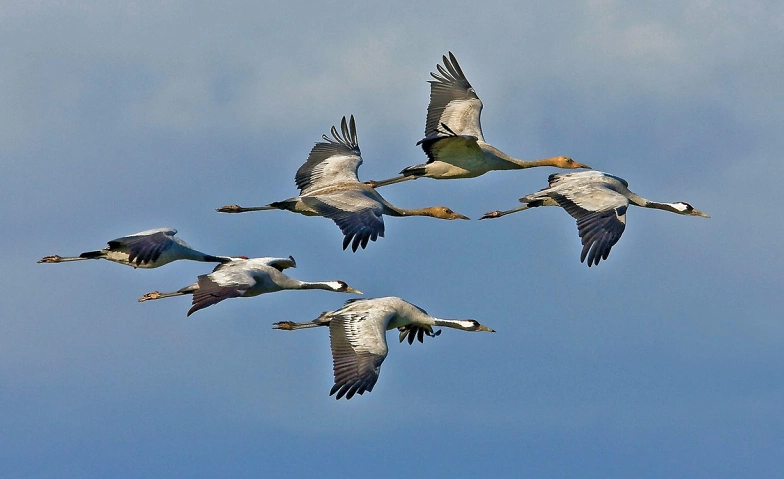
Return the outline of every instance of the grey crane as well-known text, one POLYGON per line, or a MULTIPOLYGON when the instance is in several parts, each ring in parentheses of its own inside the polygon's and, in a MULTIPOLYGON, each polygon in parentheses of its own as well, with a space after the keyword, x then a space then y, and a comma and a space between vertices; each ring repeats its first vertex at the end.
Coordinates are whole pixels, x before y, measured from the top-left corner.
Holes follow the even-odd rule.
POLYGON ((468 218, 443 206, 438 206, 415 209, 404 209, 390 204, 374 189, 358 180, 357 171, 362 162, 361 152, 358 145, 355 122, 352 114, 348 125, 344 116, 341 122, 342 137, 333 125, 331 131, 333 138, 322 135, 325 142, 316 143, 307 160, 297 171, 295 179, 301 195, 259 207, 225 206, 218 208, 217 212, 236 213, 252 211, 280 209, 311 216, 323 216, 333 220, 344 234, 343 247, 344 251, 351 243, 352 251, 357 251, 358 247, 365 248, 368 242, 384 236, 385 228, 382 215, 405 217, 412 216, 427 216, 449 220, 468 218))
POLYGON ((430 98, 425 129, 425 138, 418 142, 428 157, 427 163, 408 167, 402 170, 400 176, 386 180, 366 182, 371 186, 378 187, 423 177, 439 179, 473 178, 494 170, 505 170, 522 169, 541 166, 551 166, 568 169, 579 168, 591 168, 567 157, 559 156, 529 161, 516 159, 484 141, 480 120, 482 102, 465 76, 454 55, 449 51, 449 58, 442 56, 443 65, 437 64, 438 73, 430 73, 435 80, 430 81, 430 98))
POLYGON ((626 212, 629 204, 649 208, 659 209, 679 214, 709 218, 708 215, 693 208, 690 204, 683 202, 668 203, 654 202, 641 197, 628 189, 628 183, 624 179, 599 171, 586 171, 566 174, 553 174, 548 177, 549 187, 519 199, 525 205, 506 211, 495 211, 487 213, 480 219, 497 218, 512 213, 540 206, 560 206, 576 219, 579 234, 582 244, 581 262, 587 261, 589 267, 607 259, 611 249, 619 240, 626 226, 626 212))
POLYGON ((58 255, 47 256, 39 260, 38 263, 56 263, 94 259, 105 259, 113 262, 138 268, 156 268, 177 260, 187 260, 225 263, 231 260, 230 257, 209 255, 193 249, 182 240, 176 237, 177 230, 173 228, 158 228, 144 231, 109 241, 107 248, 82 253, 77 257, 62 257, 58 255))
POLYGON ((186 316, 228 298, 243 297, 251 297, 284 290, 303 290, 318 289, 336 292, 362 294, 361 292, 338 280, 317 282, 307 282, 294 279, 281 272, 285 269, 297 266, 292 256, 288 258, 277 258, 267 257, 247 259, 243 257, 233 258, 230 262, 218 265, 212 273, 199 276, 197 282, 173 292, 163 293, 155 291, 146 294, 138 300, 141 302, 189 294, 193 294, 192 305, 186 316))
POLYGON ((400 342, 407 337, 410 344, 416 335, 422 341, 423 335, 436 336, 440 331, 433 332, 433 326, 448 327, 468 331, 481 331, 494 332, 494 330, 471 319, 441 319, 431 316, 424 310, 398 297, 383 297, 371 299, 354 299, 347 301, 343 307, 335 311, 326 311, 313 321, 298 323, 287 321, 275 323, 273 329, 293 330, 324 326, 329 326, 335 384, 331 389, 330 395, 336 395, 336 400, 345 397, 350 400, 354 395, 372 391, 378 379, 380 368, 388 352, 386 337, 386 331, 396 328, 400 330, 400 342))

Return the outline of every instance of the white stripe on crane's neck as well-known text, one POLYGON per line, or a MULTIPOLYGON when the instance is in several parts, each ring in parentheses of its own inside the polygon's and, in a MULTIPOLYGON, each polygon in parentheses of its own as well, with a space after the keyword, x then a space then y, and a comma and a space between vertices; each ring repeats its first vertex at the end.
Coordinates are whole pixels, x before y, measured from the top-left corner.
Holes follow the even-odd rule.
POLYGON ((480 326, 478 322, 474 320, 462 320, 446 319, 434 318, 434 325, 443 327, 447 327, 469 331, 474 331, 480 326))
POLYGON ((648 201, 644 206, 648 208, 659 209, 668 211, 680 214, 685 214, 689 212, 692 208, 687 204, 681 202, 673 203, 663 203, 648 201))
POLYGON ((320 289, 325 290, 340 291, 345 289, 347 285, 338 281, 310 282, 300 281, 296 280, 299 284, 297 289, 320 289))
POLYGON ((688 211, 689 210, 689 206, 681 202, 676 202, 678 203, 668 203, 670 206, 680 212, 684 213, 688 211))

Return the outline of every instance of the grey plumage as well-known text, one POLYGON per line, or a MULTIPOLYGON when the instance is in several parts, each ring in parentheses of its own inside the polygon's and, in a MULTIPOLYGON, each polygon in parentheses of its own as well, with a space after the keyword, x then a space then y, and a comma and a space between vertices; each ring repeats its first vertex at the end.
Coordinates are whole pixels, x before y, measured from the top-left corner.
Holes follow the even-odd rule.
POLYGON ((331 130, 332 138, 322 135, 325 142, 316 143, 306 161, 296 172, 295 181, 300 191, 299 196, 271 203, 266 206, 245 208, 235 205, 221 207, 216 211, 231 213, 262 210, 281 209, 309 216, 322 216, 333 220, 344 235, 343 250, 351 246, 352 251, 366 247, 369 241, 375 241, 386 234, 383 215, 398 216, 429 216, 442 219, 468 219, 446 207, 438 206, 415 209, 404 209, 390 204, 373 188, 360 182, 357 175, 362 159, 358 143, 354 116, 348 122, 342 117, 340 132, 333 126, 331 130))
POLYGON ((358 181, 357 176, 358 169, 362 162, 361 154, 358 144, 355 122, 353 115, 347 125, 345 116, 341 122, 341 136, 334 125, 331 129, 332 138, 322 134, 323 142, 316 143, 312 149, 306 161, 297 171, 295 177, 295 182, 298 189, 303 194, 320 185, 341 181, 358 181))
POLYGON ((447 128, 462 135, 473 137, 477 140, 484 141, 480 119, 483 105, 476 92, 467 79, 453 54, 449 52, 449 57, 443 55, 442 60, 444 66, 437 64, 438 73, 429 73, 435 79, 429 81, 431 90, 425 129, 425 138, 443 136, 443 125, 447 125, 447 128))
POLYGON ((400 172, 402 176, 380 181, 368 181, 369 186, 379 187, 422 177, 437 179, 453 179, 478 177, 490 171, 521 169, 542 166, 552 166, 569 169, 589 167, 564 156, 559 156, 534 160, 525 160, 514 158, 486 142, 483 136, 481 122, 482 102, 464 74, 454 55, 450 51, 448 57, 444 55, 441 64, 436 65, 437 72, 430 73, 434 80, 430 80, 430 101, 428 106, 424 138, 416 143, 421 146, 427 157, 427 163, 407 167, 400 172))
POLYGON ((233 258, 230 262, 218 265, 212 273, 198 276, 197 282, 173 292, 165 293, 154 291, 146 294, 139 299, 139 302, 189 294, 193 294, 192 305, 187 314, 189 316, 195 312, 229 298, 258 296, 262 294, 288 290, 318 289, 336 292, 363 294, 340 280, 314 282, 301 281, 290 277, 282 272, 286 268, 297 267, 293 257, 285 258, 265 258, 233 258))
POLYGON ((156 268, 177 260, 186 260, 227 263, 232 258, 225 256, 216 256, 203 253, 192 248, 180 238, 175 237, 177 230, 173 228, 160 228, 140 232, 108 241, 108 247, 101 250, 84 252, 77 257, 62 257, 58 255, 47 256, 38 261, 38 263, 54 263, 95 259, 103 259, 137 268, 156 268))
POLYGON ((335 395, 337 400, 343 397, 350 399, 356 394, 361 395, 372 390, 378 379, 380 368, 388 352, 386 337, 386 331, 397 328, 400 332, 399 339, 401 343, 406 337, 411 344, 416 336, 422 341, 424 335, 435 336, 440 335, 440 330, 434 332, 433 326, 442 326, 471 331, 494 331, 474 320, 452 320, 435 318, 429 315, 422 309, 397 297, 382 297, 384 298, 350 300, 341 308, 335 311, 326 311, 313 321, 301 323, 288 322, 278 322, 273 325, 273 329, 293 330, 324 326, 328 326, 330 330, 330 341, 333 359, 334 385, 330 391, 330 395, 335 395))
POLYGON ((495 211, 487 213, 480 219, 493 218, 539 206, 559 206, 565 209, 576 221, 582 245, 580 261, 586 262, 589 267, 607 259, 612 247, 618 242, 626 226, 626 212, 630 204, 648 208, 660 209, 683 215, 709 217, 685 202, 667 203, 654 202, 639 196, 628 189, 628 184, 624 179, 598 171, 586 171, 566 174, 553 174, 548 177, 549 187, 519 199, 525 205, 506 211, 495 211))

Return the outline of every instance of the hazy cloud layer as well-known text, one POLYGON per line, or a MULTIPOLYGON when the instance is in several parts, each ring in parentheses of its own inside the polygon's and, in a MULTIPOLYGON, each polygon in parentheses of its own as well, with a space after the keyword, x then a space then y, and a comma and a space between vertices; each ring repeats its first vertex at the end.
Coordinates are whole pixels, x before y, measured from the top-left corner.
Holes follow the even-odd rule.
MULTIPOLYGON (((673 1, 642 6, 615 1, 454 3, 430 3, 116 2, 14 2, 0 7, 0 183, 6 218, 0 323, 0 461, 13 477, 345 476, 358 469, 379 477, 579 476, 584 477, 774 477, 779 463, 782 344, 780 177, 784 7, 775 2, 673 1), (383 179, 425 159, 414 143, 422 137, 430 71, 450 49, 484 102, 483 126, 486 139, 513 155, 531 159, 562 154, 627 179, 634 191, 653 200, 689 202, 713 217, 707 221, 633 207, 627 229, 608 260, 590 269, 579 263, 579 238, 572 218, 555 208, 542 208, 493 221, 445 222, 425 218, 387 219, 387 236, 356 254, 340 251, 341 234, 331 221, 278 212, 220 216, 213 209, 226 203, 263 204, 295 195, 294 174, 314 143, 345 115, 356 114, 362 156, 361 179, 383 179), (448 331, 424 344, 398 345, 390 332, 390 352, 374 392, 345 402, 327 397, 332 380, 327 330, 284 332, 270 330, 275 320, 305 321, 340 305, 348 296, 319 292, 289 292, 224 302, 186 318, 187 297, 138 304, 142 293, 185 287, 210 266, 175 263, 159 270, 137 271, 103 261, 37 266, 40 256, 95 250, 119 235, 170 225, 195 248, 217 254, 296 257, 298 279, 342 279, 371 296, 399 295, 442 317, 474 317, 499 331, 492 335, 448 331)), ((514 207, 519 197, 542 188, 553 169, 542 168, 457 181, 419 180, 382 189, 387 200, 407 208, 441 203, 475 219, 487 211, 514 207)))

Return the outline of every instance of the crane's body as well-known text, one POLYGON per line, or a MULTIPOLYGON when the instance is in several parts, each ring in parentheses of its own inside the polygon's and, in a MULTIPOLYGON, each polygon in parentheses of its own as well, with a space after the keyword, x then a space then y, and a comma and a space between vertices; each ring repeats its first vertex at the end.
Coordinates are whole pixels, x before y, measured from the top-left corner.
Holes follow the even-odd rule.
POLYGON ((230 261, 230 257, 209 255, 194 249, 175 235, 178 231, 173 228, 158 228, 144 231, 109 241, 107 248, 95 251, 84 252, 77 257, 62 257, 58 255, 47 256, 38 261, 38 263, 55 263, 88 260, 93 259, 103 259, 136 268, 150 269, 159 267, 177 260, 187 260, 225 263, 230 261))
POLYGON ((384 236, 385 229, 383 215, 396 216, 429 216, 442 219, 469 219, 446 207, 438 206, 416 209, 404 209, 390 204, 373 188, 359 181, 357 174, 362 158, 357 139, 355 123, 352 115, 349 124, 344 116, 341 123, 342 136, 332 126, 333 139, 323 135, 324 142, 315 143, 307 161, 297 171, 295 179, 301 195, 259 207, 242 207, 235 205, 221 207, 216 211, 231 213, 278 209, 285 210, 309 216, 323 216, 333 220, 344 234, 343 249, 351 245, 353 251, 367 246, 368 242, 384 236))
POLYGON ((313 321, 301 323, 281 322, 273 324, 274 329, 293 330, 324 326, 329 326, 335 383, 330 392, 337 399, 344 397, 351 399, 354 395, 372 391, 380 371, 380 367, 387 355, 386 331, 396 328, 400 330, 400 342, 407 338, 411 344, 417 334, 421 342, 423 335, 433 336, 438 335, 440 331, 433 332, 434 325, 470 331, 494 331, 474 320, 440 319, 429 315, 422 309, 398 297, 385 297, 381 298, 349 300, 343 307, 335 311, 326 311, 313 321))
POLYGON ((650 201, 632 192, 624 179, 598 171, 586 171, 566 174, 554 174, 549 177, 549 187, 519 199, 523 205, 507 211, 495 211, 487 213, 479 219, 496 218, 535 207, 544 206, 560 206, 576 219, 579 233, 583 247, 581 255, 581 262, 587 261, 589 267, 607 259, 611 249, 619 240, 625 228, 626 222, 626 212, 630 204, 642 207, 664 210, 683 215, 710 217, 684 202, 666 203, 650 201))
POLYGON ((229 298, 240 297, 251 297, 286 290, 319 289, 338 292, 361 294, 361 292, 350 287, 344 282, 339 280, 318 282, 308 282, 297 280, 281 272, 286 268, 297 267, 293 257, 285 258, 262 257, 264 258, 233 258, 230 262, 217 266, 212 273, 199 276, 197 282, 173 292, 161 293, 156 291, 146 294, 139 299, 139 302, 189 294, 193 295, 192 306, 187 315, 229 298))
POLYGON ((432 72, 431 89, 425 129, 425 137, 416 144, 421 146, 428 158, 426 163, 407 167, 400 172, 402 176, 380 181, 368 181, 369 186, 378 187, 423 177, 438 179, 453 179, 478 177, 490 171, 521 169, 542 166, 551 166, 570 169, 577 168, 591 168, 567 157, 559 156, 534 160, 522 160, 513 157, 486 142, 483 136, 480 119, 483 105, 476 92, 466 78, 454 55, 449 51, 449 57, 442 56, 443 65, 437 64, 438 73, 432 72))

